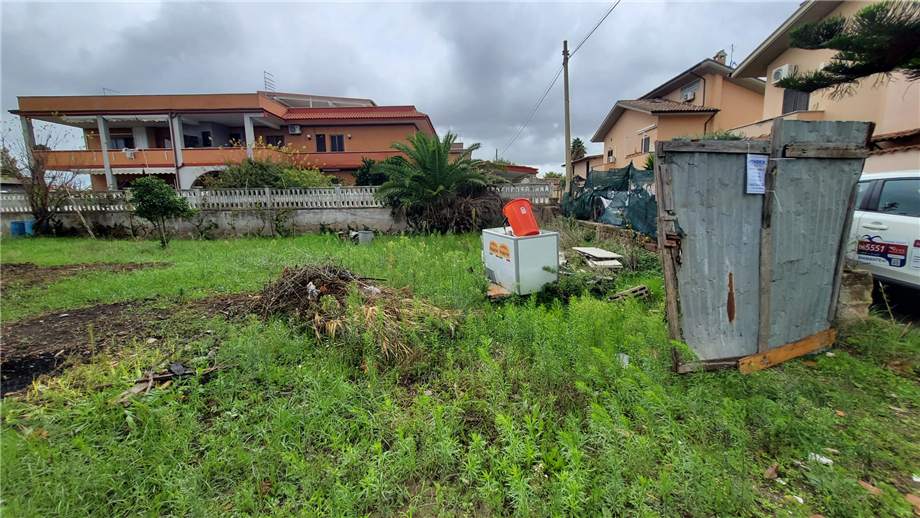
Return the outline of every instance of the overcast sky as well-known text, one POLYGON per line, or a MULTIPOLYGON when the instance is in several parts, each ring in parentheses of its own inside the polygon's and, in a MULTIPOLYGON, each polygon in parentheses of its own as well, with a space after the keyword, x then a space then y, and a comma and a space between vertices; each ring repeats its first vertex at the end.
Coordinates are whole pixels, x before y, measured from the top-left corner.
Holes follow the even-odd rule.
MULTIPOLYGON (((104 88, 125 94, 247 92, 263 88, 263 69, 273 72, 279 91, 374 98, 378 104, 413 104, 430 116, 439 133, 455 131, 465 143, 482 143, 478 158, 493 158, 496 148, 503 150, 528 116, 561 63, 561 41, 567 38, 573 48, 608 10, 610 3, 105 3, 2 3, 2 111, 7 126, 18 95, 72 95, 101 94, 104 88)), ((616 99, 635 98, 724 47, 739 62, 795 9, 796 2, 623 2, 571 60, 572 132, 587 142, 616 99)), ((564 156, 562 85, 561 77, 532 121, 503 157, 516 163, 539 166, 541 171, 558 170, 564 156)), ((592 144, 588 152, 599 152, 600 144, 592 144)))

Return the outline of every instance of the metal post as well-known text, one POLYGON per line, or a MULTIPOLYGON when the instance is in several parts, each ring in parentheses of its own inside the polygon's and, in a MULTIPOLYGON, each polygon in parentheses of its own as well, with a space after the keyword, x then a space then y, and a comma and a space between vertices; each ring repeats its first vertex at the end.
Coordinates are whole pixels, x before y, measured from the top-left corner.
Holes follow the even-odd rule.
POLYGON ((563 63, 564 85, 564 107, 565 119, 564 123, 565 133, 565 153, 566 175, 566 187, 570 195, 573 191, 574 181, 574 174, 571 156, 571 139, 570 116, 569 87, 569 81, 568 66, 569 56, 567 40, 563 40, 563 63))
POLYGON ((114 178, 110 162, 109 152, 110 138, 109 130, 107 120, 102 116, 96 116, 99 131, 104 170, 106 179, 107 189, 111 191, 117 190, 117 184, 114 178))

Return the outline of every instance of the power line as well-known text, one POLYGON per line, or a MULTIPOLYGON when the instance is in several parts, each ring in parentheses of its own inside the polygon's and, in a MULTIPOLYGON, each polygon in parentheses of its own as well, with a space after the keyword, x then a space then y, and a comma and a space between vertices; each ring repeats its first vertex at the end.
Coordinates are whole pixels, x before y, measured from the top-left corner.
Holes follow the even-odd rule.
POLYGON ((561 74, 563 69, 561 65, 552 80, 530 113, 526 121, 521 126, 516 133, 504 148, 501 153, 503 155, 516 141, 527 126, 531 121, 544 101, 561 74))
MULTIPOLYGON (((504 147, 501 153, 502 155, 515 143, 522 133, 533 119, 542 104, 557 81, 563 70, 561 65, 550 83, 531 111, 528 117, 515 134, 504 147)), ((622 0, 617 0, 606 12, 591 30, 574 49, 569 56, 571 58, 587 41, 606 19, 619 4, 622 0)))
POLYGON ((570 57, 574 56, 582 46, 593 34, 600 26, 618 5, 620 4, 621 0, 617 0, 608 10, 603 16, 591 30, 575 48, 571 53, 570 57))

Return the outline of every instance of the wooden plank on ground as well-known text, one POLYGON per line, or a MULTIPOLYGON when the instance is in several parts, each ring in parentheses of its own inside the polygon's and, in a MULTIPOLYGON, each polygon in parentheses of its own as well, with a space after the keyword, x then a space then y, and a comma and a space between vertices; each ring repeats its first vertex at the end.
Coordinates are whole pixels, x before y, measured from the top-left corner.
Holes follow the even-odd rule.
POLYGON ((712 141, 671 140, 663 142, 663 152, 703 152, 726 153, 741 153, 764 154, 769 153, 770 146, 770 142, 766 140, 736 140, 732 141, 726 140, 712 141))
POLYGON ((818 350, 832 345, 836 339, 836 331, 833 327, 828 329, 794 342, 760 353, 741 358, 738 362, 739 371, 744 374, 762 370, 786 361, 818 350))
POLYGON ((639 285, 634 287, 618 292, 608 298, 612 301, 621 300, 627 298, 645 298, 649 296, 650 292, 647 286, 643 285, 639 285))
POLYGON ((606 260, 598 260, 586 259, 587 264, 592 268, 597 269, 621 269, 623 265, 620 261, 614 259, 606 260))
POLYGON ((623 259, 622 255, 610 251, 595 247, 572 247, 573 250, 584 256, 598 260, 604 260, 623 259))
POLYGON ((512 295, 512 293, 504 287, 491 282, 487 290, 487 297, 491 300, 496 300, 507 297, 512 295))

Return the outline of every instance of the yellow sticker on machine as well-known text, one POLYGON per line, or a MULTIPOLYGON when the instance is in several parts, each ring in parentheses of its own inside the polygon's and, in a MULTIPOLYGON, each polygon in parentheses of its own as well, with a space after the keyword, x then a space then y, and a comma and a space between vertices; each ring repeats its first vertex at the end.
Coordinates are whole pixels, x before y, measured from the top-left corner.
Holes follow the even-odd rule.
POLYGON ((510 249, 508 245, 503 243, 499 243, 493 240, 489 242, 489 252, 490 254, 505 260, 510 261, 511 259, 511 254, 510 249))

